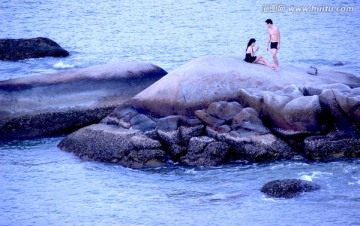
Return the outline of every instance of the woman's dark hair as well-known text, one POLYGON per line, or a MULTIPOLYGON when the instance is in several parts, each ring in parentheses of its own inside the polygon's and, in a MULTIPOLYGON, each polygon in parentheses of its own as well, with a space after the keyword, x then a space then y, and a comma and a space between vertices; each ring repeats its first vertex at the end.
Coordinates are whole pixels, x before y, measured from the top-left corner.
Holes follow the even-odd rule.
POLYGON ((273 24, 273 21, 271 19, 267 19, 265 22, 268 24, 273 24))
POLYGON ((246 49, 247 52, 248 47, 252 45, 252 43, 256 42, 257 41, 253 38, 251 38, 248 43, 246 49))

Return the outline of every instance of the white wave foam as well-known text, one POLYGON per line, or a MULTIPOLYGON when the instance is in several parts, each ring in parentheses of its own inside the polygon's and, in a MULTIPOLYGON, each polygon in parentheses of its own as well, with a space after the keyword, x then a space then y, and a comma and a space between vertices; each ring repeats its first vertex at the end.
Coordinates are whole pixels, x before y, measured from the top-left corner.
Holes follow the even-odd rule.
POLYGON ((69 64, 64 64, 63 61, 60 61, 56 63, 53 65, 54 68, 59 69, 73 68, 76 66, 69 64))
POLYGON ((195 169, 187 169, 183 172, 186 174, 194 175, 198 173, 197 172, 195 169))
POLYGON ((311 175, 305 174, 301 175, 300 173, 300 179, 308 181, 312 181, 315 177, 315 179, 317 178, 321 178, 325 176, 329 176, 334 174, 332 173, 325 172, 313 171, 315 172, 311 172, 311 175))
POLYGON ((312 181, 312 177, 308 175, 303 175, 299 178, 306 181, 312 181))
POLYGON ((209 197, 211 201, 212 200, 214 201, 217 200, 224 200, 228 197, 224 194, 215 194, 209 197))

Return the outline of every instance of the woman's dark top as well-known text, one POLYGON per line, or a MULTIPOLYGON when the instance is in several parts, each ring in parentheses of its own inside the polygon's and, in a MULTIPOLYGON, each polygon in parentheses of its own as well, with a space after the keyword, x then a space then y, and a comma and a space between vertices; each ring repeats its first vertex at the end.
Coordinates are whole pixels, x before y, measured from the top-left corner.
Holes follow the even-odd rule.
POLYGON ((252 53, 246 53, 245 59, 243 59, 247 62, 251 63, 255 61, 256 60, 256 56, 252 57, 251 54, 252 53))

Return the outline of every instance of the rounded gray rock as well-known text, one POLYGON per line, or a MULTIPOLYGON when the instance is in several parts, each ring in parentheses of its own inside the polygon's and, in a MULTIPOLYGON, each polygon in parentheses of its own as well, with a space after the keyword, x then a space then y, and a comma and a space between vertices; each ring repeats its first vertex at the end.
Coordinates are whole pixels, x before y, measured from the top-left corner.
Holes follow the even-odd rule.
POLYGON ((272 197, 279 198, 293 198, 300 195, 301 193, 306 192, 310 192, 320 190, 321 188, 320 186, 313 182, 303 180, 295 179, 285 179, 283 180, 277 180, 266 183, 261 189, 261 193, 262 192, 272 197))
POLYGON ((15 61, 22 60, 30 58, 36 58, 49 56, 56 57, 65 57, 69 55, 69 52, 64 49, 58 44, 54 41, 48 38, 40 37, 35 38, 27 39, 0 39, 0 60, 9 61, 15 61))

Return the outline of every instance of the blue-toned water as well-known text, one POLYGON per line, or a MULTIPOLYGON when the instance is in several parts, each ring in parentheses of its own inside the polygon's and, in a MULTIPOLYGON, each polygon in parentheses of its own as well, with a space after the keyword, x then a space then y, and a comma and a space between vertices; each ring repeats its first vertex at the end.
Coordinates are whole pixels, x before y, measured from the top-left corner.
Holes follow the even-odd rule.
POLYGON ((358 225, 360 221, 359 209, 360 205, 360 161, 324 163, 302 163, 286 162, 257 165, 229 166, 202 168, 174 168, 143 170, 132 170, 113 164, 84 161, 68 153, 59 151, 55 146, 62 138, 51 138, 2 144, 0 152, 0 164, 1 180, 0 225, 358 225), (322 190, 306 194, 291 200, 266 198, 259 190, 265 182, 284 178, 294 178, 311 180, 322 186, 322 190))
MULTIPOLYGON (((26 38, 44 36, 54 40, 71 53, 70 57, 62 59, 54 58, 32 59, 14 63, 0 62, 0 79, 4 79, 59 70, 55 67, 81 67, 121 60, 135 60, 151 62, 170 71, 197 57, 208 55, 244 55, 247 42, 252 37, 256 38, 262 54, 271 59, 270 53, 266 52, 267 32, 264 20, 271 17, 281 30, 282 42, 279 57, 280 63, 303 66, 316 65, 322 68, 350 72, 360 76, 360 64, 358 55, 360 51, 360 9, 356 0, 350 1, 315 1, 316 5, 335 6, 349 6, 354 8, 354 12, 290 12, 270 13, 263 12, 265 6, 274 5, 274 1, 216 0, 189 0, 185 2, 173 0, 153 0, 149 1, 133 0, 104 0, 100 2, 95 0, 2 0, 0 7, 0 38, 26 38), (345 66, 333 66, 340 61, 345 66)), ((308 5, 312 3, 300 3, 290 0, 280 2, 287 7, 295 5, 299 6, 308 5)))
MULTIPOLYGON (((281 162, 269 164, 226 166, 211 168, 180 168, 141 170, 132 170, 116 165, 81 160, 69 153, 60 151, 56 146, 62 137, 0 143, 0 225, 248 225, 360 225, 360 160, 326 163, 281 162), (262 185, 272 179, 299 178, 314 181, 322 186, 322 190, 289 200, 267 198, 259 191, 262 185)), ((126 0, 101 1, 89 0, 3 0, 0 5, 0 38, 28 38, 42 36, 52 38, 71 53, 67 58, 53 58, 31 59, 18 62, 0 62, 0 80, 52 72, 122 60, 134 60, 151 62, 170 71, 195 58, 206 55, 244 55, 246 44, 249 38, 256 38, 261 51, 270 61, 270 54, 265 51, 267 32, 264 21, 271 17, 281 30, 282 43, 279 55, 280 63, 304 66, 316 65, 320 68, 349 72, 360 77, 360 64, 358 54, 360 50, 360 13, 357 1, 315 1, 311 3, 289 0, 282 1, 286 11, 275 13, 263 12, 264 6, 273 5, 274 1, 204 0, 177 1, 173 0, 132 1, 126 0), (293 5, 312 5, 336 7, 340 6, 353 7, 354 12, 289 12, 288 8, 293 5), (337 66, 341 62, 344 66, 337 66)))

